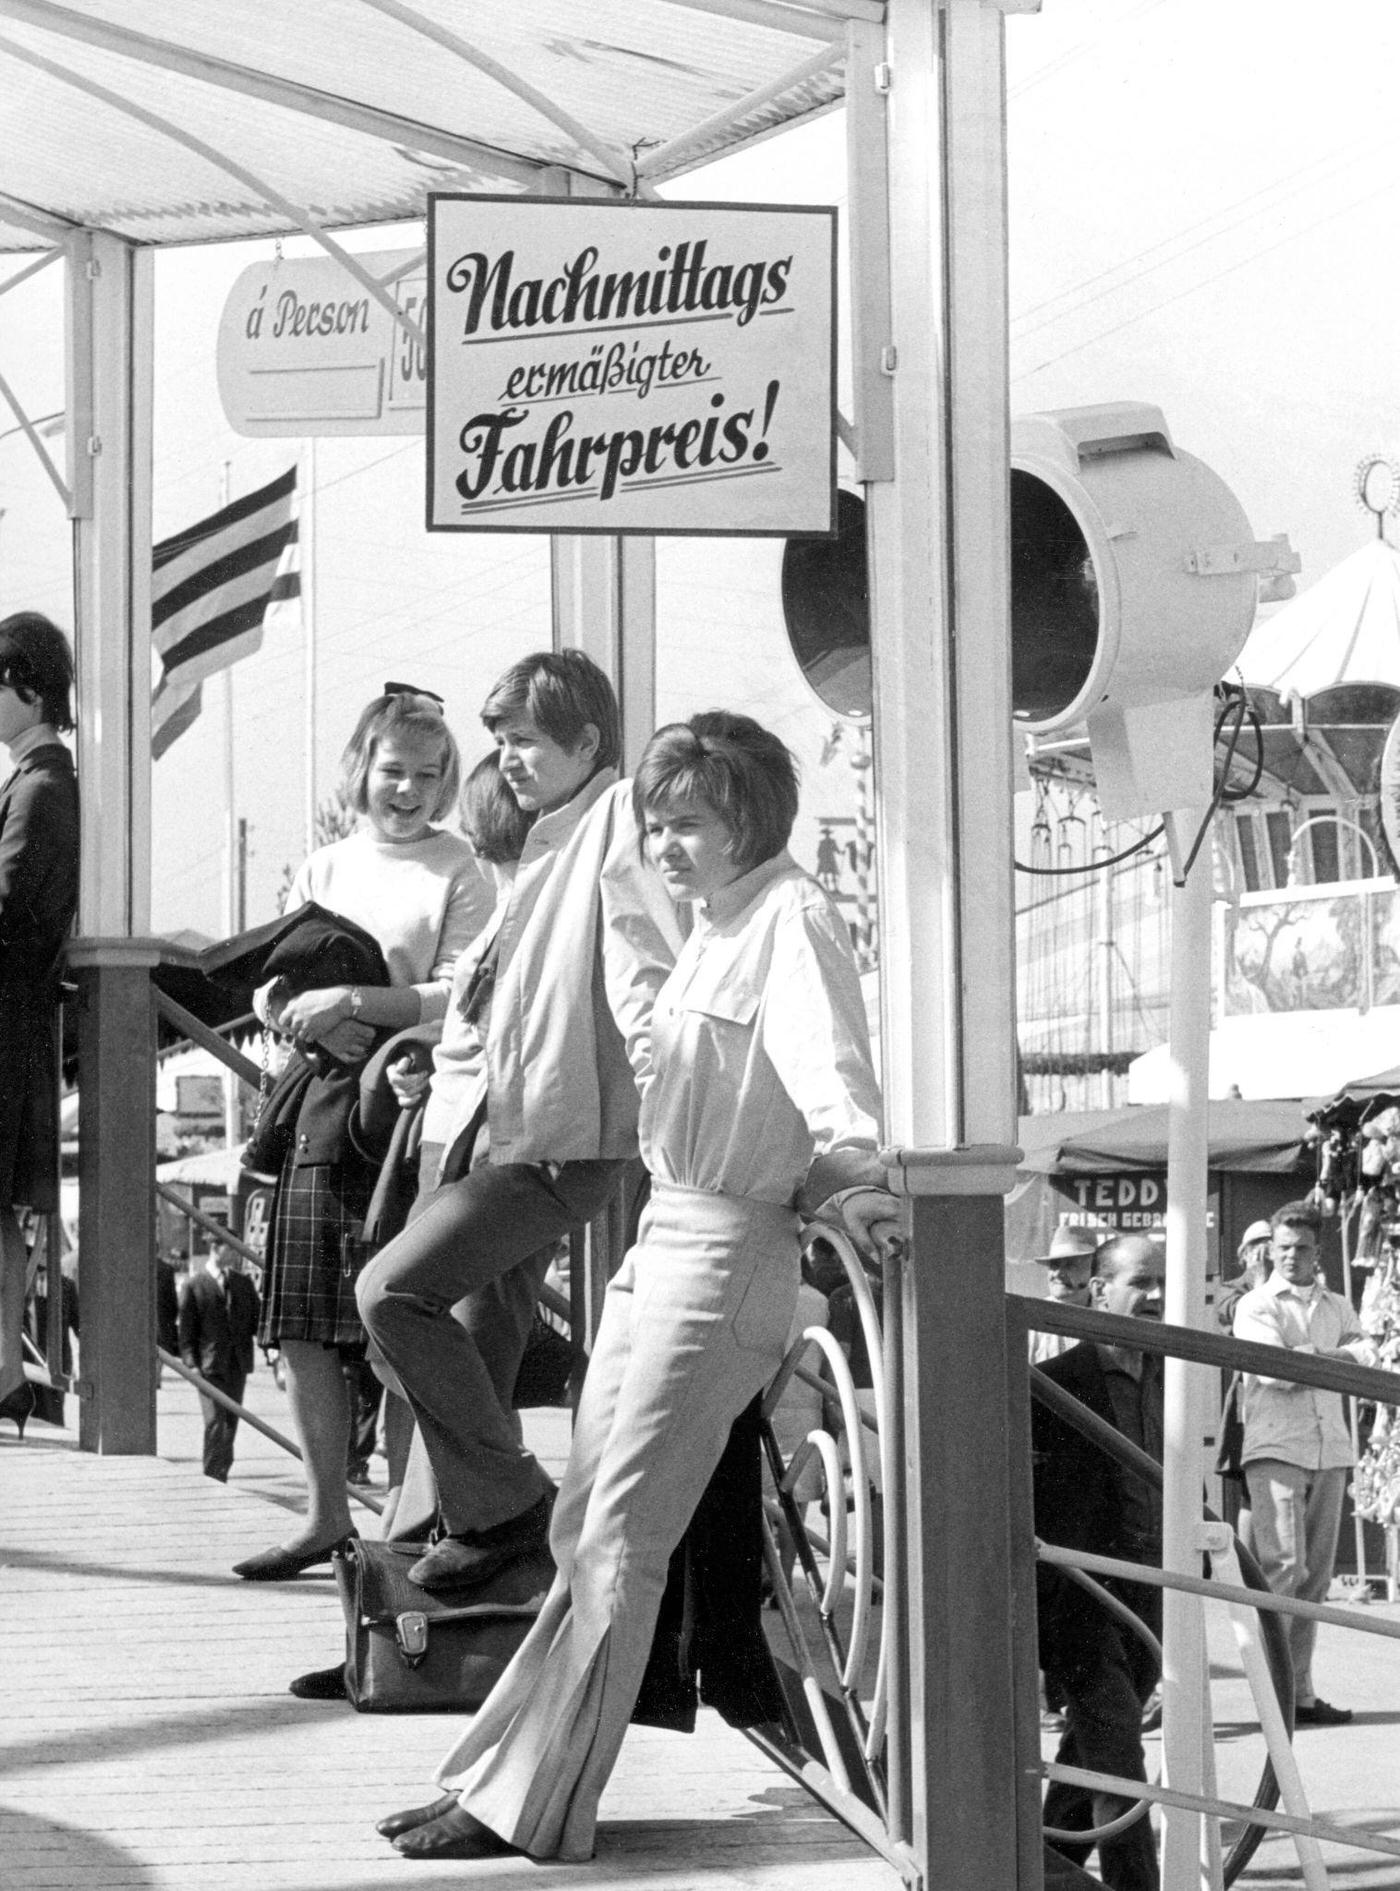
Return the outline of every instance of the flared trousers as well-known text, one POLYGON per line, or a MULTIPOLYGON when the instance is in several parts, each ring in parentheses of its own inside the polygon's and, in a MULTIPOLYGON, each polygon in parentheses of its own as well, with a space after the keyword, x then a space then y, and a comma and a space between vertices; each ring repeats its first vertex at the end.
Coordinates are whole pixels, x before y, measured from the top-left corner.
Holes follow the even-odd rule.
POLYGON ((442 1763, 438 1778, 476 1818, 517 1848, 538 1858, 587 1859, 593 1852, 598 1802, 619 1752, 648 1658, 668 1565, 723 1451, 732 1423, 780 1365, 796 1302, 799 1276, 796 1216, 787 1207, 658 1184, 633 1247, 608 1289, 550 1534, 557 1576, 535 1626, 470 1726, 442 1763))

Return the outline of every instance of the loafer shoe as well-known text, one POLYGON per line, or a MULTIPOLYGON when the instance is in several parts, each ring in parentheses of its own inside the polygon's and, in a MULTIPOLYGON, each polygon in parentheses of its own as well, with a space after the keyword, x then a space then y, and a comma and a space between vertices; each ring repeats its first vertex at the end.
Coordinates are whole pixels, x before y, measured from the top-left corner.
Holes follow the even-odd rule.
POLYGON ((458 1808, 458 1796, 454 1793, 447 1793, 437 1800, 427 1805, 409 1808, 387 1816, 376 1823, 376 1831, 386 1838, 392 1840, 404 1833, 435 1821, 458 1808))
POLYGON ((288 1692, 299 1699, 314 1700, 338 1700, 347 1698, 344 1663, 335 1666, 306 1672, 294 1678, 288 1685, 288 1692))
POLYGON ((293 1579, 312 1567, 330 1562, 334 1553, 347 1538, 342 1537, 331 1543, 302 1551, 292 1551, 278 1547, 261 1552, 233 1566, 233 1573, 245 1581, 277 1582, 293 1579))
POLYGON ((455 1590, 478 1586, 515 1562, 538 1552, 547 1542, 553 1494, 549 1493, 516 1517, 489 1528, 443 1536, 408 1572, 410 1581, 427 1590, 455 1590))
POLYGON ((452 1809, 435 1819, 407 1830, 393 1841, 395 1850, 405 1857, 428 1859, 468 1860, 508 1855, 516 1849, 463 1810, 454 1800, 452 1809))
POLYGON ((1320 1698, 1311 1703, 1296 1705, 1294 1713, 1295 1725, 1333 1727, 1351 1723, 1354 1711, 1336 1707, 1320 1698))

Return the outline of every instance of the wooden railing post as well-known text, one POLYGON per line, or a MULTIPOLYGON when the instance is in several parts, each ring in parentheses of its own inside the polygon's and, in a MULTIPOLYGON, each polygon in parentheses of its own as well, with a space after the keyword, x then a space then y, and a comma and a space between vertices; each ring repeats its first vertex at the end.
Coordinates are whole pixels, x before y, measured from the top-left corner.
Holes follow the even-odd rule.
POLYGON ((129 938, 75 940, 67 961, 79 985, 80 1149, 79 1271, 81 1368, 80 1448, 109 1455, 151 1455, 156 1450, 155 1230, 152 1182, 155 1158, 154 1006, 150 974, 159 957, 159 941, 129 938))

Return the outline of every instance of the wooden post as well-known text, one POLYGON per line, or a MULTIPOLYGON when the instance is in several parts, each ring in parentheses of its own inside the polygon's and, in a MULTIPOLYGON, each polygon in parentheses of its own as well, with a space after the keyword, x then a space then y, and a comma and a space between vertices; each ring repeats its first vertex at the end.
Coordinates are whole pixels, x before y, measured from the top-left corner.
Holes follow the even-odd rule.
POLYGON ((156 1448, 155 1257, 154 1169, 155 1141, 154 1008, 150 973, 160 956, 155 941, 117 938, 78 941, 68 961, 79 982, 79 1056, 81 1075, 79 1258, 82 1370, 79 1439, 81 1449, 113 1455, 153 1454, 156 1448))
MULTIPOLYGON (((898 1641, 908 1649, 908 1700, 899 1702, 909 1772, 892 1793, 896 1839, 908 1839, 930 1891, 1040 1891, 1038 1729, 1028 1719, 1024 1519, 1012 1526, 1013 1463, 1005 1318, 1003 1196, 1014 1180, 1015 1099, 1009 598, 1009 508, 1003 12, 978 0, 888 0, 882 56, 870 65, 870 35, 852 36, 853 217, 886 214, 889 295, 859 283, 861 347, 893 381, 893 401, 860 399, 855 432, 868 493, 881 909, 882 1045, 892 1182, 906 1197, 910 1255, 902 1267, 891 1402, 901 1405, 905 1581, 898 1641)), ((873 387, 868 360, 855 374, 857 390, 873 387)))
POLYGON ((74 545, 78 776, 81 817, 79 935, 68 957, 79 979, 81 1419, 80 1442, 83 1449, 132 1455, 155 1451, 154 1238, 154 1039, 150 970, 159 955, 150 939, 150 675, 152 275, 151 253, 110 235, 84 232, 70 241, 68 265, 68 446, 74 545))

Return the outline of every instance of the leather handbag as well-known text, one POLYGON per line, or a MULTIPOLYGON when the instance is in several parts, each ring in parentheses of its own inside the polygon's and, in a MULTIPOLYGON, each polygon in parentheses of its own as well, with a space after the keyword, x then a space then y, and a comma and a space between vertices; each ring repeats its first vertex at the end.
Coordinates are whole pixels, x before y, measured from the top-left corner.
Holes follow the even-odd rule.
POLYGON ((422 1543, 380 1542, 351 1538, 335 1550, 334 1571, 346 1619, 345 1694, 357 1711, 371 1713, 446 1712, 473 1711, 480 1706, 528 1633, 554 1576, 549 1557, 521 1560, 464 1598, 437 1595, 410 1582, 407 1571, 428 1547, 422 1543))

